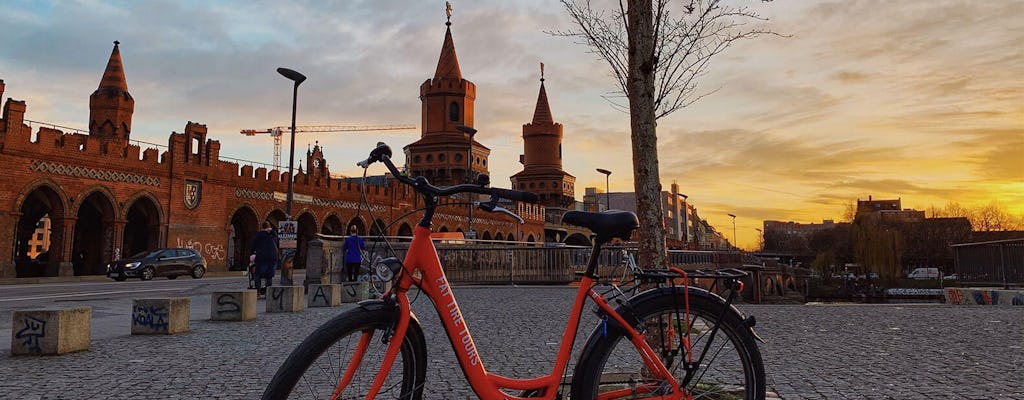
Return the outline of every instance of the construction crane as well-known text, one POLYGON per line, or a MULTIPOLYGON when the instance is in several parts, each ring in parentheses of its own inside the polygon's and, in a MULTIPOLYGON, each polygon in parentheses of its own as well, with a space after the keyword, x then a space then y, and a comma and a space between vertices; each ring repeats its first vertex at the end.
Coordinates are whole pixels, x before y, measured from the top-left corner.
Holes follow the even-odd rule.
MULTIPOLYGON (((341 132, 382 131, 391 130, 412 130, 417 128, 416 125, 406 124, 395 124, 391 125, 318 125, 296 126, 295 133, 318 133, 341 132)), ((240 131, 241 135, 254 136, 258 134, 268 134, 272 136, 274 140, 274 156, 273 163, 276 169, 280 169, 280 158, 281 138, 283 133, 290 132, 290 126, 279 126, 267 129, 245 129, 240 131)))

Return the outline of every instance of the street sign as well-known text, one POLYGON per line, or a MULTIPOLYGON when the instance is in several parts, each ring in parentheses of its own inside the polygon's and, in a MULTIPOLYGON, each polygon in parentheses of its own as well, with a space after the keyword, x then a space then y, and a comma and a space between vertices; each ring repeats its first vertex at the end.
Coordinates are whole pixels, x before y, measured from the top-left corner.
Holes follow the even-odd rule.
POLYGON ((297 246, 297 235, 298 225, 297 221, 280 221, 278 228, 279 247, 282 249, 295 249, 297 246))

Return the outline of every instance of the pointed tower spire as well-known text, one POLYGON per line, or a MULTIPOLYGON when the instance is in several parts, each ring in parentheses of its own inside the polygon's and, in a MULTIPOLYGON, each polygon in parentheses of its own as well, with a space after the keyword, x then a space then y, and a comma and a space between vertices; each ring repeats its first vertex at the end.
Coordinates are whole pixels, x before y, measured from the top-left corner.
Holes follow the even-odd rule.
POLYGON ((116 89, 127 92, 127 85, 123 69, 123 65, 119 49, 119 41, 114 41, 114 47, 109 59, 98 89, 116 89))
POLYGON ((514 189, 530 191, 539 194, 542 204, 549 208, 568 209, 573 206, 575 177, 565 172, 562 167, 562 148, 563 126, 553 120, 544 83, 544 64, 541 62, 541 83, 535 110, 532 122, 523 125, 523 134, 524 152, 520 157, 520 161, 523 165, 523 170, 510 177, 514 189))
POLYGON ((451 24, 450 20, 452 11, 450 2, 446 2, 446 14, 448 19, 446 22, 446 31, 444 41, 434 77, 434 79, 443 78, 452 78, 458 80, 462 79, 461 73, 450 28, 451 24))
POLYGON ((532 123, 535 124, 554 124, 553 117, 551 113, 544 85, 544 64, 541 62, 541 77, 540 81, 541 83, 532 123))
POLYGON ((126 140, 130 139, 132 114, 134 110, 134 100, 128 91, 118 41, 114 41, 114 46, 98 87, 90 96, 90 114, 89 129, 90 135, 106 139, 113 139, 126 140))

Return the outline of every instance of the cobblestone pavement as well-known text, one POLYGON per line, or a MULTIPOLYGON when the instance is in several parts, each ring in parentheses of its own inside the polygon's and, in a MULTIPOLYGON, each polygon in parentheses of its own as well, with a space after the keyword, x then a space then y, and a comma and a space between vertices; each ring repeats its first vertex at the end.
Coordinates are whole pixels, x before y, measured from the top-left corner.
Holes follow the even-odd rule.
MULTIPOLYGON (((761 346, 771 389, 786 399, 837 399, 1024 398, 1024 309, 1017 307, 928 305, 741 305, 740 309, 757 317, 759 333, 769 342, 761 346)), ((90 351, 55 357, 25 358, 0 354, 0 399, 189 399, 194 398, 257 399, 267 381, 298 341, 324 321, 350 307, 316 308, 293 314, 264 314, 262 300, 256 322, 213 322, 193 313, 190 333, 160 337, 127 335, 130 316, 124 315, 125 334, 92 342, 90 351)), ((548 373, 575 289, 564 287, 464 287, 454 289, 488 369, 514 378, 548 373)), ((454 362, 454 354, 426 297, 413 304, 428 336, 429 360, 426 399, 460 399, 475 398, 454 362)), ((584 338, 594 326, 591 319, 580 332, 584 338)))

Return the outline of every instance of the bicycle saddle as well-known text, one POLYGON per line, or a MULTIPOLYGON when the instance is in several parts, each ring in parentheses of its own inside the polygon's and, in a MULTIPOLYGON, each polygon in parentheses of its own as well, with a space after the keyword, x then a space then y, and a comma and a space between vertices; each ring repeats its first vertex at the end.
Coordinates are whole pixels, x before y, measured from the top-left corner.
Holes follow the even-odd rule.
POLYGON ((639 227, 637 216, 633 212, 617 210, 610 210, 601 213, 580 211, 570 211, 565 213, 562 217, 562 223, 587 228, 594 232, 597 235, 598 241, 607 241, 617 237, 623 240, 629 240, 632 231, 639 227))

